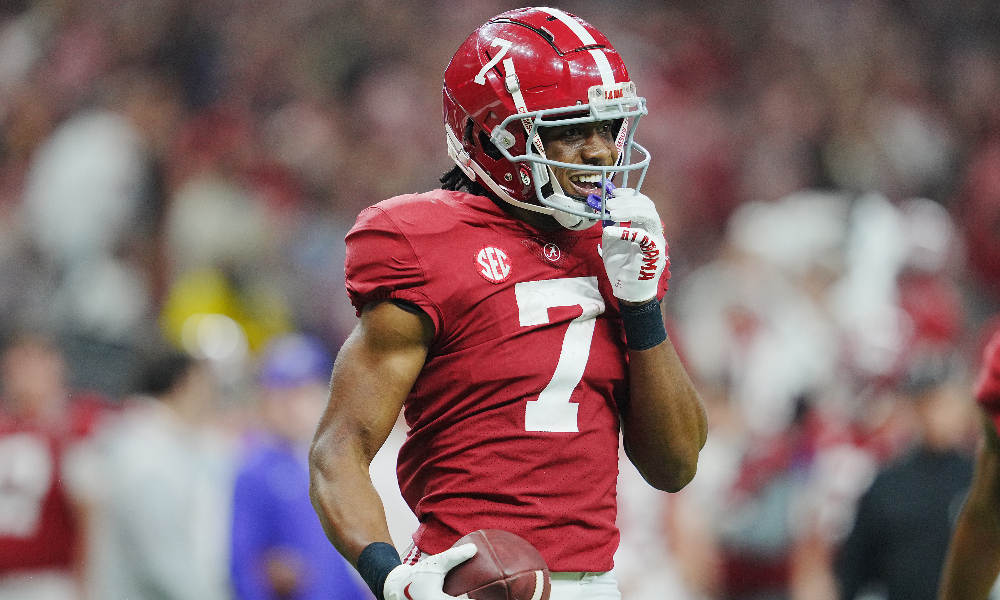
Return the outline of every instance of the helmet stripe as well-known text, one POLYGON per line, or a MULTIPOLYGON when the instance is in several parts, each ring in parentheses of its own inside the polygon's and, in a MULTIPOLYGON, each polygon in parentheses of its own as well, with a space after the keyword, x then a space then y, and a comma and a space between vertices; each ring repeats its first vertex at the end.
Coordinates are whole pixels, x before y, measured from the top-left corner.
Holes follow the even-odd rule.
POLYGON ((594 58, 600 72, 602 80, 602 84, 605 86, 610 86, 615 84, 614 73, 606 55, 603 50, 597 49, 593 49, 589 52, 594 58))
MULTIPOLYGON (((596 45, 597 43, 593 36, 577 21, 564 12, 557 9, 545 7, 540 7, 541 10, 555 17, 569 28, 579 38, 583 45, 596 45)), ((606 86, 615 84, 614 74, 611 65, 603 51, 599 49, 593 49, 589 52, 595 60, 602 79, 602 84, 606 86)))
POLYGON ((545 7, 540 7, 540 10, 544 11, 557 18, 574 32, 579 38, 584 45, 596 45, 596 41, 590 33, 578 22, 567 14, 557 9, 545 7))

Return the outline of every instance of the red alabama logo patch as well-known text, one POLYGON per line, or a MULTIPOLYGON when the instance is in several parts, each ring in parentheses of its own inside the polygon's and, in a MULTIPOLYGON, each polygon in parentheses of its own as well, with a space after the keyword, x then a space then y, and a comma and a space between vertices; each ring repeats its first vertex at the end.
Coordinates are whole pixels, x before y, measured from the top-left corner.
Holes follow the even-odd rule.
POLYGON ((477 267, 480 274, 486 279, 492 283, 501 283, 509 278, 512 268, 510 258, 504 251, 497 247, 487 246, 478 252, 476 258, 477 267))

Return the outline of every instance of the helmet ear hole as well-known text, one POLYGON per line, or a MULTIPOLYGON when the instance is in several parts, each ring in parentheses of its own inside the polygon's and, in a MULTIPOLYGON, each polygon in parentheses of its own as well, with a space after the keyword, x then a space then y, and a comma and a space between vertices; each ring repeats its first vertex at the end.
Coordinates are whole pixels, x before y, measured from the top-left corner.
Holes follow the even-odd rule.
POLYGON ((503 158, 503 154, 486 135, 484 131, 480 129, 478 136, 480 145, 487 156, 494 160, 499 160, 503 158))
POLYGON ((475 123, 471 118, 467 119, 463 134, 463 137, 466 144, 470 146, 474 146, 475 144, 473 133, 475 123))

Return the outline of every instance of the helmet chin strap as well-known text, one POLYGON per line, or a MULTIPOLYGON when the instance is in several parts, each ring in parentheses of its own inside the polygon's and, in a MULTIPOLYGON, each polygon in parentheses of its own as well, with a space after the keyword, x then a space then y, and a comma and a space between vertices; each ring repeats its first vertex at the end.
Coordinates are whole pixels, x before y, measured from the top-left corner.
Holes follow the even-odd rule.
MULTIPOLYGON (((515 199, 502 189, 479 164, 472 160, 450 127, 446 126, 447 145, 449 157, 459 166, 466 175, 484 185, 500 198, 506 202, 523 209, 552 216, 562 227, 572 230, 581 230, 586 229, 596 224, 597 219, 588 219, 548 206, 523 202, 515 199)), ((546 201, 556 205, 571 208, 580 203, 565 195, 551 168, 546 166, 549 175, 548 180, 552 184, 554 193, 546 197, 546 201)))
MULTIPOLYGON (((551 214, 560 225, 570 230, 580 230, 588 228, 595 224, 598 220, 591 220, 557 209, 561 206, 569 208, 574 206, 574 200, 566 196, 551 167, 547 166, 543 169, 532 165, 531 170, 537 186, 539 199, 541 200, 541 186, 551 182, 554 193, 545 198, 546 204, 551 203, 555 208, 551 214)), ((519 114, 524 114, 528 112, 523 96, 512 58, 506 58, 503 62, 505 73, 504 84, 519 114)), ((543 144, 538 134, 533 132, 533 124, 531 118, 522 118, 521 122, 531 143, 541 157, 545 159, 545 152, 543 144)))
POLYGON ((598 220, 597 218, 591 219, 582 217, 562 210, 558 210, 559 206, 570 208, 574 208, 581 203, 569 197, 565 193, 557 179, 554 172, 550 166, 546 166, 554 193, 545 198, 546 202, 556 206, 553 216, 558 223, 565 228, 576 231, 587 229, 596 224, 598 220))
POLYGON ((450 127, 446 125, 447 144, 449 157, 456 163, 469 178, 484 185, 504 201, 520 208, 552 216, 557 212, 562 212, 549 207, 524 202, 516 200, 500 187, 484 169, 472 159, 450 127))

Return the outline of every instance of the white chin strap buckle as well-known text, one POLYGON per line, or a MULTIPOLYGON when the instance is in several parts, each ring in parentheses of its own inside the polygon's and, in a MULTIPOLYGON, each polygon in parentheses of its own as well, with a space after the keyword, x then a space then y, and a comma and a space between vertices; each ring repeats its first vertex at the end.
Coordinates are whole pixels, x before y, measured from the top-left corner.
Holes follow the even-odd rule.
POLYGON ((553 214, 553 216, 560 225, 568 229, 577 231, 587 229, 594 225, 600 220, 596 214, 593 218, 587 218, 558 209, 561 206, 578 210, 580 202, 562 194, 554 194, 545 198, 551 207, 556 208, 553 214))

